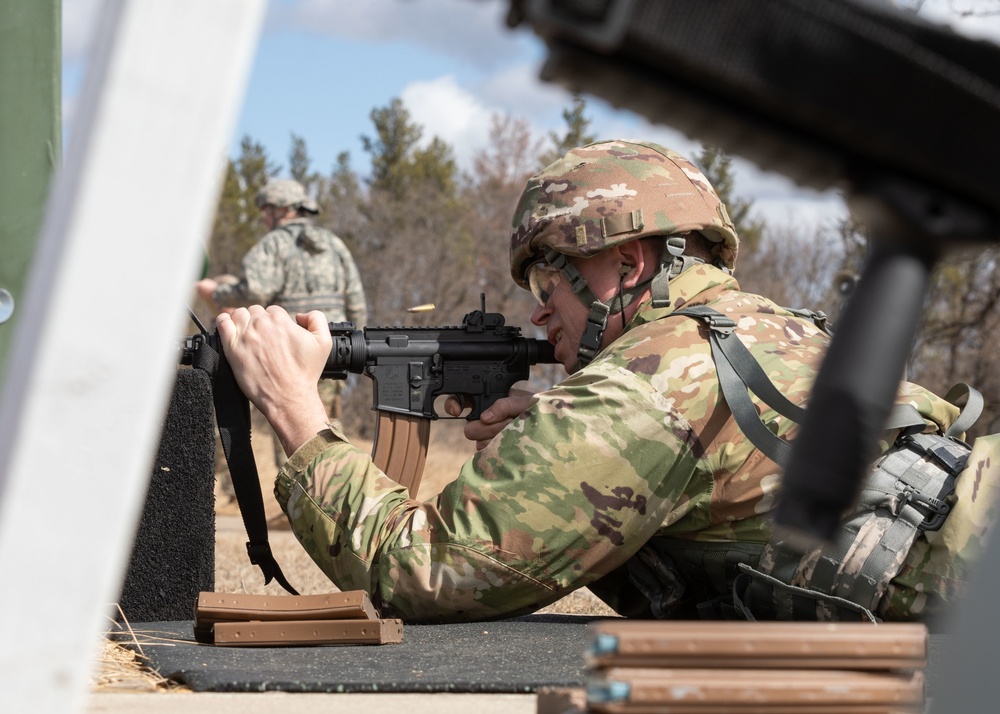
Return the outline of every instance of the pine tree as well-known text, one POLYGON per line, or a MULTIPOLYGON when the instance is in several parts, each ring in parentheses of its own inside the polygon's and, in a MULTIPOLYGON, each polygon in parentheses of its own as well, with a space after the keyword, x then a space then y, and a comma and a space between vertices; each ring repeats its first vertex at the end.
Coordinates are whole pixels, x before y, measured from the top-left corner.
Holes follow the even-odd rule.
POLYGON ((291 147, 289 153, 289 171, 291 178, 302 184, 308 194, 313 194, 319 180, 319 175, 311 171, 311 161, 305 139, 293 132, 291 136, 291 147))
POLYGON ((549 132, 549 137, 553 144, 553 148, 542 156, 542 166, 547 166, 562 156, 571 149, 591 143, 596 141, 596 136, 588 132, 591 121, 586 115, 586 100, 579 94, 574 94, 572 106, 563 110, 562 115, 566 124, 565 131, 561 136, 554 131, 549 132))
POLYGON ((458 170, 453 150, 447 143, 435 136, 425 148, 418 148, 424 132, 423 127, 413 121, 401 99, 395 98, 385 107, 373 109, 370 116, 375 126, 376 138, 361 136, 364 150, 371 155, 371 176, 369 183, 373 193, 387 194, 395 199, 402 199, 414 191, 435 190, 450 198, 456 194, 458 170))
POLYGON ((737 197, 734 193, 734 177, 732 171, 732 160, 718 147, 702 143, 702 151, 695 161, 707 178, 726 207, 740 240, 741 245, 749 248, 759 244, 765 230, 764 221, 750 217, 753 202, 737 197))
POLYGON ((366 225, 365 210, 366 201, 359 177, 351 168, 349 152, 343 151, 338 154, 336 163, 329 177, 316 177, 316 198, 322 211, 316 221, 333 232, 345 241, 352 253, 356 253, 366 225))
POLYGON ((435 322, 453 320, 467 312, 465 278, 471 271, 473 236, 464 219, 465 210, 458 192, 457 168, 452 148, 436 136, 424 147, 419 146, 424 128, 414 122, 402 101, 396 98, 386 107, 373 109, 370 115, 375 126, 374 137, 362 136, 363 147, 371 156, 371 174, 363 215, 365 226, 355 257, 366 280, 366 292, 370 306, 369 320, 398 320, 408 306, 435 302, 438 312, 405 316, 408 321, 435 322))
POLYGON ((229 159, 208 249, 210 267, 208 272, 213 275, 225 273, 239 274, 242 257, 261 236, 262 227, 258 220, 258 212, 255 202, 257 193, 271 176, 281 168, 270 162, 262 144, 245 135, 241 141, 240 154, 236 161, 229 159))
POLYGON ((456 185, 457 166, 452 148, 438 137, 434 137, 427 149, 415 149, 409 168, 405 173, 411 182, 419 184, 426 184, 447 196, 455 195, 456 185))

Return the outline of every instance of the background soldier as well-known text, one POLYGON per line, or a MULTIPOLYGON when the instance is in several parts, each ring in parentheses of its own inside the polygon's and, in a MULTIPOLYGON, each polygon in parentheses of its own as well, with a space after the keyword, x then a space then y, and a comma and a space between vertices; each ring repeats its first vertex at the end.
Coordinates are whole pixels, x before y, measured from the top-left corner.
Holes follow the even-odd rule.
MULTIPOLYGON (((360 330, 367 322, 366 298, 359 273, 352 255, 342 240, 328 230, 313 225, 310 217, 319 214, 319 206, 306 193, 302 185, 295 180, 271 179, 258 193, 256 200, 261 219, 269 231, 247 253, 242 260, 243 278, 223 275, 201 280, 195 285, 199 296, 224 308, 256 304, 281 306, 291 314, 320 310, 329 322, 354 321, 360 330)), ((321 380, 320 387, 330 418, 339 421, 342 414, 342 382, 337 380, 321 380)), ((278 448, 279 465, 284 460, 278 448)))
MULTIPOLYGON (((511 277, 538 299, 530 321, 543 327, 569 377, 546 392, 502 398, 465 430, 482 447, 435 500, 420 503, 376 468, 368 454, 350 445, 339 430, 328 428, 321 402, 310 392, 330 353, 331 337, 320 312, 301 317, 296 325, 284 311, 256 306, 218 317, 224 349, 245 394, 266 413, 290 457, 276 480, 276 494, 300 542, 339 589, 366 589, 382 612, 419 622, 487 619, 534 611, 585 585, 622 615, 645 617, 733 616, 741 564, 766 572, 780 468, 743 433, 722 393, 706 324, 682 311, 709 307, 735 324, 727 337, 744 344, 780 393, 796 406, 804 405, 830 337, 812 320, 740 289, 733 275, 739 242, 726 210, 701 171, 688 160, 656 144, 613 140, 574 149, 529 180, 514 214, 510 245, 511 277)), ((865 614, 891 620, 927 619, 958 599, 992 520, 999 464, 994 437, 980 437, 950 499, 950 514, 938 530, 909 529, 912 540, 895 550, 878 549, 883 531, 868 527, 832 572, 828 560, 807 562, 788 578, 802 591, 827 574, 842 597, 813 600, 792 614, 799 619, 839 617, 838 607, 855 594, 848 586, 874 562, 879 570, 865 614), (854 555, 873 548, 880 554, 862 563, 854 555)), ((896 400, 915 416, 912 435, 941 435, 960 415, 956 406, 916 385, 903 382, 896 400)), ((913 492, 895 482, 870 510, 890 526, 912 516, 913 492)), ((756 400, 751 409, 773 437, 795 435, 795 423, 756 400)))

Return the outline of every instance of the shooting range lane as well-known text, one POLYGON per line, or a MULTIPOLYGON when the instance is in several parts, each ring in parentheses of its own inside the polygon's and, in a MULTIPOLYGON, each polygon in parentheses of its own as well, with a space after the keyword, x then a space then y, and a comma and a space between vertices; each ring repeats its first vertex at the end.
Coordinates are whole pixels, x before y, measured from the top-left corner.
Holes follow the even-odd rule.
MULTIPOLYGON (((397 692, 532 693, 541 687, 579 687, 584 685, 584 653, 587 643, 587 624, 599 618, 584 615, 533 615, 495 622, 442 625, 405 625, 403 644, 272 648, 235 648, 196 644, 191 621, 132 623, 132 629, 150 666, 165 677, 183 683, 196 692, 397 692)), ((131 632, 121 633, 123 644, 134 642, 131 632)))

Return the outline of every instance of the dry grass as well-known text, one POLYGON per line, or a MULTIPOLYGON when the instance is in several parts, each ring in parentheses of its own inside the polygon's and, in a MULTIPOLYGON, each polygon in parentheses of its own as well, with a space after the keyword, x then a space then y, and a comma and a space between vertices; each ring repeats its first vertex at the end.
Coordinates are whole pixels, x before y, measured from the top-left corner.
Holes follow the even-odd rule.
POLYGON ((95 669, 93 687, 94 691, 153 692, 188 692, 188 688, 164 677, 147 666, 144 646, 172 646, 173 643, 152 633, 134 630, 119 607, 118 613, 121 623, 114 626, 114 631, 122 634, 117 635, 117 639, 105 638, 101 644, 101 650, 95 669), (127 631, 128 637, 123 636, 127 631))
POLYGON ((98 660, 93 685, 94 691, 155 692, 169 692, 190 691, 185 687, 163 677, 144 664, 144 658, 133 650, 119 643, 107 639, 102 642, 102 650, 98 660))

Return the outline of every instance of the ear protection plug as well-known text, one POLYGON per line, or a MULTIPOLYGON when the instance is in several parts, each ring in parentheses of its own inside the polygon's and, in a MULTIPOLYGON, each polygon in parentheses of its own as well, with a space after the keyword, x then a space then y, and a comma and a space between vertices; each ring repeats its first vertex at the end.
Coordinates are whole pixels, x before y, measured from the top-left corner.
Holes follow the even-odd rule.
POLYGON ((621 276, 623 277, 627 275, 631 270, 631 269, 628 265, 624 264, 623 263, 620 267, 619 271, 621 276))

